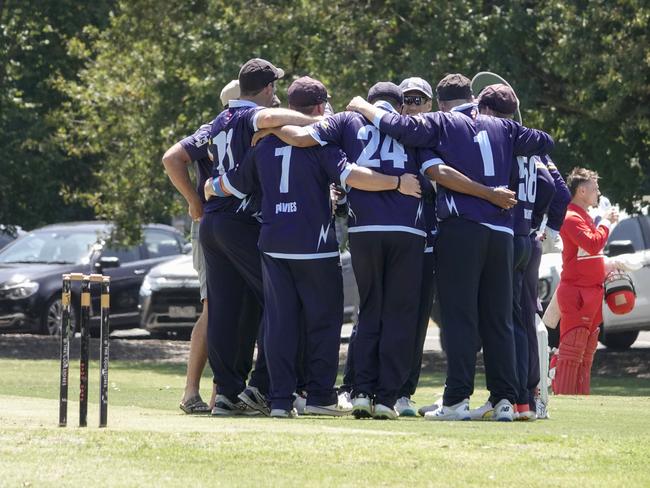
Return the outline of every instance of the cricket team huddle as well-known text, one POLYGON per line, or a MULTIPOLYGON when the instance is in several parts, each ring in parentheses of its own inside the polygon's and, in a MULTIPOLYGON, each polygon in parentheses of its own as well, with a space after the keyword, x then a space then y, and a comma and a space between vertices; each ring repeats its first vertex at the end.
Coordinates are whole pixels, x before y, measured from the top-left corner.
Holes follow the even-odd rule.
MULTIPOLYGON (((536 329, 538 271, 544 238, 554 239, 560 231, 565 245, 563 280, 558 291, 562 332, 556 371, 557 393, 587 393, 594 349, 593 332, 600 325, 595 309, 586 324, 584 306, 576 300, 587 275, 602 304, 602 277, 597 275, 609 226, 618 216, 612 212, 595 224, 585 209, 598 201, 597 173, 576 167, 565 181, 549 156, 554 142, 547 133, 520 125, 519 101, 511 87, 494 75, 469 79, 460 74, 446 75, 433 90, 423 78, 407 78, 399 85, 381 81, 371 87, 366 98, 355 97, 344 112, 333 113, 324 84, 307 76, 296 79, 287 90, 288 109, 279 107, 275 84, 285 73, 266 60, 254 58, 242 65, 238 77, 221 91, 225 110, 166 151, 162 161, 173 184, 187 200, 192 221, 194 263, 199 273, 204 310, 193 331, 186 388, 180 407, 187 413, 210 413, 214 416, 259 415, 291 419, 299 414, 384 419, 420 415, 429 420, 530 420, 547 417, 545 397, 540 394, 540 354, 536 329), (417 410, 411 399, 416 390, 434 294, 439 305, 441 335, 447 358, 447 373, 443 398, 417 410), (349 344, 343 384, 336 388, 343 317, 343 286, 335 215, 346 217, 352 266, 359 293, 358 319, 349 344), (477 355, 482 347, 489 398, 478 408, 470 409, 477 355), (199 395, 199 380, 207 356, 214 378, 212 399, 206 404, 199 395), (189 164, 196 164, 197 183, 191 182, 189 164), (564 215, 571 225, 565 236, 564 215), (440 111, 432 112, 434 95, 440 111)), ((544 346, 542 361, 549 359, 544 346)))

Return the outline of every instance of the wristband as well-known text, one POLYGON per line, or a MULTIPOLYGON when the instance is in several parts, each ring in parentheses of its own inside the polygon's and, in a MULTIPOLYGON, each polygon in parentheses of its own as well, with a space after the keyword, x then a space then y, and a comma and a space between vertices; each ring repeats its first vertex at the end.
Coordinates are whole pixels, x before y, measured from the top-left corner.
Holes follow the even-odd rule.
POLYGON ((401 184, 401 176, 402 175, 398 176, 398 182, 396 187, 395 190, 399 191, 401 184))
POLYGON ((225 197, 229 196, 223 190, 221 186, 221 177, 220 177, 216 179, 213 179, 212 184, 213 190, 218 197, 225 197))

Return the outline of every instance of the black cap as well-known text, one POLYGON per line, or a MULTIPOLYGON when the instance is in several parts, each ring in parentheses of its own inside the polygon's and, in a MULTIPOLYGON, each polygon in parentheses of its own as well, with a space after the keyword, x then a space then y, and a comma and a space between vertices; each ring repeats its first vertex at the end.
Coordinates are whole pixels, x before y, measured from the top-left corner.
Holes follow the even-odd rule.
POLYGON ((389 98, 398 102, 400 105, 403 104, 403 92, 398 86, 391 82, 378 82, 369 89, 367 99, 368 103, 374 103, 376 100, 381 99, 389 98))
POLYGON ((321 82, 308 76, 304 76, 295 80, 288 89, 288 104, 295 107, 307 107, 320 104, 326 102, 328 98, 327 90, 321 82))
POLYGON ((444 101, 461 99, 468 100, 472 98, 471 81, 462 74, 457 73, 445 76, 437 85, 436 90, 438 100, 444 101))
POLYGON ((254 92, 260 90, 270 83, 284 76, 284 71, 276 67, 266 60, 259 58, 253 58, 245 63, 241 68, 239 74, 239 79, 240 89, 245 92, 254 92))
POLYGON ((506 115, 510 116, 516 112, 519 106, 519 102, 514 91, 510 86, 503 84, 493 84, 485 87, 480 93, 478 97, 479 106, 485 106, 500 114, 506 115))

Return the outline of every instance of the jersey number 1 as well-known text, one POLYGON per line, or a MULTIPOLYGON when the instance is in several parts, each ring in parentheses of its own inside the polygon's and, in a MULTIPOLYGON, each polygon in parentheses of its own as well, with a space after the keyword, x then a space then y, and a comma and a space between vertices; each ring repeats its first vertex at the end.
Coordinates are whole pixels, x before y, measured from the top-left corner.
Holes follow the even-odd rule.
POLYGON ((484 176, 495 176, 495 173, 493 157, 490 141, 486 130, 481 131, 473 138, 474 142, 478 143, 484 167, 484 176))

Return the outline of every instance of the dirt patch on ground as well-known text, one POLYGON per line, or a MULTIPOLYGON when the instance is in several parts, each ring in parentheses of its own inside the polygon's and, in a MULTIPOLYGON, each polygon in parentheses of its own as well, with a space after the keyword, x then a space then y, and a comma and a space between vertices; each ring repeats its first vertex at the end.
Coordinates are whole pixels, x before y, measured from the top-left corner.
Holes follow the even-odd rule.
MULTIPOLYGON (((145 361, 169 363, 185 363, 189 352, 189 342, 176 340, 136 339, 111 339, 110 348, 110 360, 135 361, 145 361)), ((635 348, 622 352, 617 352, 606 350, 597 350, 592 375, 605 376, 623 376, 650 379, 650 349, 635 348)), ((58 359, 60 355, 60 339, 53 337, 22 334, 0 334, 0 358, 21 359, 58 359)), ((444 353, 437 351, 425 351, 423 358, 423 370, 439 372, 445 371, 446 361, 444 353)), ((91 339, 91 359, 98 359, 99 351, 99 339, 91 339)), ((78 357, 80 338, 74 338, 71 343, 71 357, 78 357)), ((347 350, 347 343, 341 346, 341 363, 345 361, 347 350)), ((477 366, 479 371, 484 370, 480 353, 477 366)))

